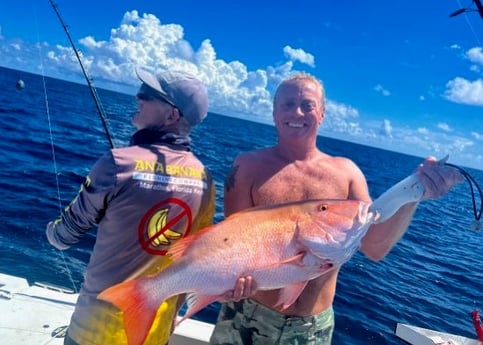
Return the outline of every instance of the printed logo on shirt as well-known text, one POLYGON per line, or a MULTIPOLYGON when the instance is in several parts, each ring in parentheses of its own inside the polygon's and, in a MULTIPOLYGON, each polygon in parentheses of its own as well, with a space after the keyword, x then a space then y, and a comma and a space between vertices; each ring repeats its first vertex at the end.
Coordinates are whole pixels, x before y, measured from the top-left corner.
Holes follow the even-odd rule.
POLYGON ((138 228, 138 237, 141 245, 146 252, 155 255, 166 255, 167 251, 174 241, 188 235, 191 229, 192 219, 192 215, 191 210, 188 204, 181 200, 176 198, 170 198, 160 202, 151 208, 143 217, 138 228))
POLYGON ((170 192, 196 194, 201 195, 203 191, 208 189, 208 184, 206 180, 206 172, 202 169, 198 169, 193 167, 165 164, 159 162, 155 162, 147 160, 135 159, 135 167, 132 176, 133 180, 137 181, 140 188, 170 192))
POLYGON ((139 159, 135 159, 135 164, 134 171, 149 172, 156 174, 161 174, 173 176, 193 178, 198 180, 202 180, 206 179, 206 174, 204 169, 199 169, 192 167, 188 166, 184 166, 165 164, 157 161, 153 162, 153 161, 139 159))

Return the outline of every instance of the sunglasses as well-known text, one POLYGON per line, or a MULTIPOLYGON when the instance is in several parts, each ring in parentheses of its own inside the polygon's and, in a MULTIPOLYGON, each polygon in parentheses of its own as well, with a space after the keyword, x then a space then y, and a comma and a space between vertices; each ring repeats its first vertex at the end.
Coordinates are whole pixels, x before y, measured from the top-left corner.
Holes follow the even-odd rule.
POLYGON ((158 100, 162 102, 170 105, 176 108, 176 105, 171 101, 163 97, 158 93, 150 88, 144 85, 142 85, 140 89, 136 95, 136 98, 140 100, 149 102, 151 101, 158 100))

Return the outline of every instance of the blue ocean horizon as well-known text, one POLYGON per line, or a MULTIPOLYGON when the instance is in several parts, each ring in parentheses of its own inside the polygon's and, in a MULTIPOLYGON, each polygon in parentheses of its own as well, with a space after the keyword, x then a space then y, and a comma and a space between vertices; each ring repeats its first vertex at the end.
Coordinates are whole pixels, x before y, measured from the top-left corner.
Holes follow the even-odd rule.
MULTIPOLYGON (((25 277, 31 282, 38 281, 79 289, 95 238, 95 231, 90 233, 77 245, 64 252, 58 251, 47 242, 44 232, 46 223, 55 218, 76 194, 83 179, 99 156, 110 148, 94 103, 87 86, 0 67, 0 116, 3 129, 0 141, 0 151, 3 163, 0 169, 0 216, 3 226, 0 236, 0 272, 25 277), (21 78, 26 86, 19 90, 15 86, 21 78)), ((483 310, 483 277, 481 267, 481 247, 483 234, 469 229, 473 218, 470 190, 466 183, 461 183, 442 199, 422 202, 407 233, 386 258, 377 264, 358 253, 341 268, 334 305, 336 324, 333 345, 382 344, 404 344, 394 334, 396 323, 400 322, 475 338, 470 312, 475 309, 483 310)), ((217 189, 215 223, 223 219, 223 182, 236 155, 242 152, 272 145, 276 142, 275 128, 270 125, 210 113, 204 122, 192 131, 193 150, 213 173, 217 189)), ((318 147, 329 154, 345 156, 353 160, 366 175, 372 198, 376 197, 412 172, 422 158, 330 138, 318 136, 318 147)), ((97 89, 115 146, 126 146, 134 129, 130 121, 136 108, 134 96, 101 89, 97 89)), ((196 315, 199 320, 214 322, 219 311, 216 302, 196 315)), ((483 171, 465 168, 482 186, 483 171)))

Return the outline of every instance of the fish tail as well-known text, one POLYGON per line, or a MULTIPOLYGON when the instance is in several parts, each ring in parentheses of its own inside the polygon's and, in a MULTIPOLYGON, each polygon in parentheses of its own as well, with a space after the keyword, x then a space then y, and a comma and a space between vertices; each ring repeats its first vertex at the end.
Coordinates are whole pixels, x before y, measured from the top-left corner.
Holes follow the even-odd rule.
POLYGON ((124 324, 125 330, 128 340, 128 345, 142 345, 148 334, 156 315, 158 307, 155 303, 150 303, 149 299, 143 295, 141 287, 145 279, 134 279, 113 286, 105 290, 98 295, 98 299, 111 303, 123 312, 124 324))

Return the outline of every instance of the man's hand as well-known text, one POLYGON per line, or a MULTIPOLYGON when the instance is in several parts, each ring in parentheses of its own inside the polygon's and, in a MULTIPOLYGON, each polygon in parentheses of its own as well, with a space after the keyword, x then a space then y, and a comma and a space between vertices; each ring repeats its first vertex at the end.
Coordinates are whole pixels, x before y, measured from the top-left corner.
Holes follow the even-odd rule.
POLYGON ((438 161, 433 157, 429 157, 416 169, 416 173, 424 187, 425 192, 422 199, 427 199, 431 198, 433 199, 441 197, 449 191, 454 185, 463 181, 464 177, 456 168, 450 166, 444 165, 445 160, 438 161))
POLYGON ((46 226, 46 236, 50 244, 56 248, 60 250, 65 250, 69 248, 71 246, 64 244, 58 240, 57 239, 55 231, 55 226, 58 221, 50 221, 46 226))
POLYGON ((239 277, 233 290, 228 291, 224 296, 222 302, 233 301, 239 301, 251 297, 256 291, 256 284, 251 276, 244 277, 239 277))

